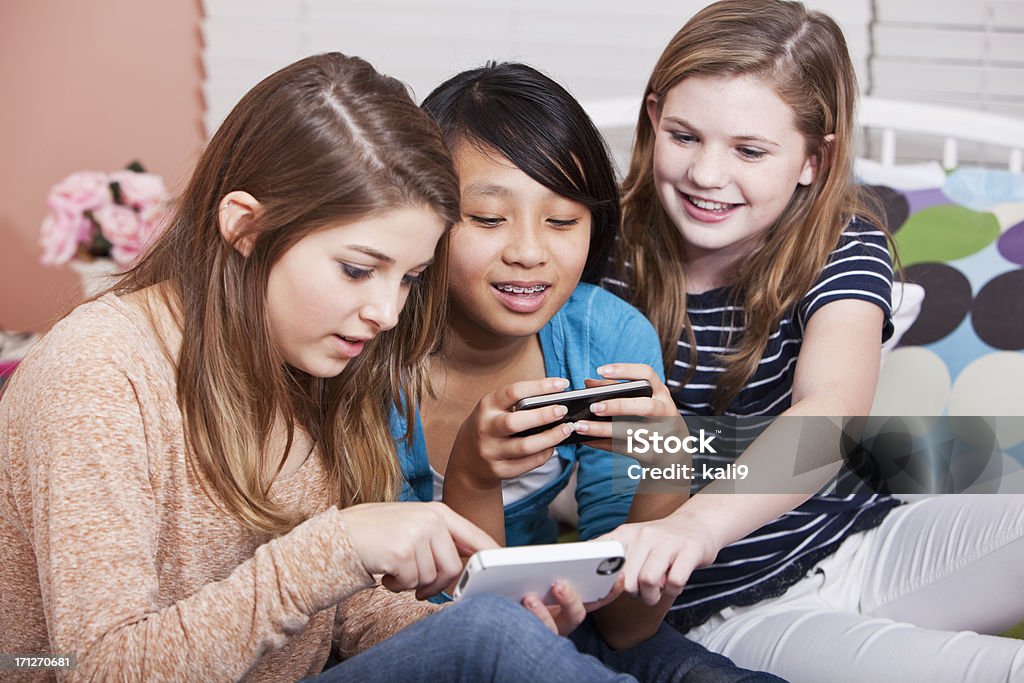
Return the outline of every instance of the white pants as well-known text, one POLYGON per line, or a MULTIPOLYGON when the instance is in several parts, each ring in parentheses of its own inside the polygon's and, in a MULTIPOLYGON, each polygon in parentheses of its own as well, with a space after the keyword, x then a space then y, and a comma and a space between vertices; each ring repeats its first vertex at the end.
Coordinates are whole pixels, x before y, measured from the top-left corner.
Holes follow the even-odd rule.
POLYGON ((685 635, 712 650, 726 655, 742 667, 769 671, 795 683, 830 683, 871 681, 976 683, 1013 681, 1024 682, 1024 641, 991 636, 1024 620, 1024 495, 950 495, 926 499, 897 508, 878 527, 847 539, 838 550, 780 597, 747 607, 726 608, 685 635))

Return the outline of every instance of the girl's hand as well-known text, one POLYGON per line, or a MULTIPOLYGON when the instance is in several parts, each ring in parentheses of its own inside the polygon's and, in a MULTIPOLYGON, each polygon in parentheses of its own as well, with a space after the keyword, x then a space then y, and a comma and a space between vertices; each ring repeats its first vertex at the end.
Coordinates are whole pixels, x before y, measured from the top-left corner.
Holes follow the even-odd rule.
POLYGON ((554 447, 573 432, 572 425, 558 424, 544 431, 529 436, 515 437, 518 432, 545 425, 561 419, 567 412, 566 406, 556 405, 514 412, 513 407, 523 398, 561 391, 569 385, 568 380, 560 378, 548 378, 514 383, 484 396, 463 424, 456 437, 445 473, 446 480, 452 476, 480 490, 495 488, 503 481, 535 469, 551 457, 554 447))
POLYGON ((540 619, 555 635, 568 636, 583 622, 587 613, 597 610, 615 600, 623 591, 623 580, 620 575, 608 596, 590 603, 582 603, 574 588, 566 582, 559 581, 552 585, 551 591, 557 602, 557 605, 545 605, 537 594, 526 595, 522 602, 523 606, 540 619))
MULTIPOLYGON (((586 380, 587 386, 596 386, 612 384, 619 380, 647 380, 652 385, 653 393, 649 399, 644 397, 611 399, 593 404, 590 408, 594 414, 603 417, 634 416, 644 418, 673 418, 673 433, 681 437, 688 435, 685 424, 679 415, 673 399, 667 387, 649 365, 637 363, 616 363, 598 367, 598 372, 605 380, 586 380)), ((575 431, 600 439, 586 444, 595 448, 615 452, 622 452, 612 447, 613 423, 610 421, 599 421, 583 420, 575 423, 575 431)))
POLYGON ((694 569, 712 563, 718 551, 708 535, 695 525, 683 524, 671 517, 645 522, 623 524, 598 540, 618 540, 626 548, 626 560, 622 570, 625 593, 640 597, 646 605, 656 605, 665 595, 673 599, 680 594, 694 569))
POLYGON ((499 547, 496 542, 476 526, 440 503, 402 502, 361 504, 341 510, 353 546, 369 574, 383 574, 382 585, 395 592, 416 588, 416 598, 423 599, 443 591, 463 569, 462 557, 467 557, 478 550, 499 547))

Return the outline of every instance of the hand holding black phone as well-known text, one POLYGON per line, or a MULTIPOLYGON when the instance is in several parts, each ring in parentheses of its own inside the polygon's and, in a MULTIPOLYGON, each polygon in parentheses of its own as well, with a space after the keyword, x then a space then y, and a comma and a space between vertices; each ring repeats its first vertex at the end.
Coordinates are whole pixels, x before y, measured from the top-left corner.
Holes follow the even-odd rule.
MULTIPOLYGON (((523 398, 515 404, 514 410, 527 410, 552 405, 565 405, 569 410, 561 420, 522 431, 512 435, 516 437, 528 436, 544 431, 558 424, 582 420, 595 421, 610 421, 613 417, 594 414, 589 408, 592 404, 607 400, 622 398, 650 398, 653 394, 652 385, 646 380, 631 381, 523 398)), ((560 445, 578 443, 593 440, 593 437, 575 432, 562 441, 560 445)))

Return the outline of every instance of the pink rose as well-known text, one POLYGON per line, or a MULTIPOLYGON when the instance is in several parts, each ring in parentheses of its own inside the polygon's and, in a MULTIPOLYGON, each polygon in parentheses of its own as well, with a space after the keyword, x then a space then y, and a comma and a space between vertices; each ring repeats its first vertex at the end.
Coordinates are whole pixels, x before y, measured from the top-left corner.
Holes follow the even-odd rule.
POLYGON ((113 245, 111 249, 111 257, 117 263, 123 266, 127 266, 137 259, 139 255, 143 252, 143 245, 139 244, 133 244, 129 245, 113 245))
POLYGON ((134 247, 143 243, 142 225, 135 211, 127 207, 113 204, 109 204, 92 212, 92 218, 99 226, 102 234, 113 246, 134 247))
POLYGON ((47 199, 47 204, 51 210, 80 214, 88 210, 93 210, 113 201, 109 189, 109 181, 107 175, 99 172, 84 171, 71 174, 57 184, 51 189, 47 199))
POLYGON ((44 219, 41 226, 40 244, 43 248, 44 252, 40 260, 44 265, 58 265, 68 262, 77 252, 79 244, 88 240, 94 227, 91 222, 83 214, 60 210, 52 210, 44 219))
POLYGON ((144 237, 144 241, 147 245, 166 228, 171 217, 170 212, 170 206, 166 203, 160 203, 143 208, 139 213, 139 217, 142 224, 141 232, 144 237))
POLYGON ((122 203, 137 209, 160 204, 167 200, 168 194, 166 187, 161 177, 155 174, 134 172, 129 170, 112 172, 109 177, 110 181, 119 183, 122 203))
POLYGON ((163 204, 148 207, 139 213, 127 207, 118 205, 109 205, 91 213, 94 219, 99 225, 103 235, 111 244, 111 257, 119 264, 126 265, 135 260, 145 249, 159 231, 163 229, 166 214, 163 204))

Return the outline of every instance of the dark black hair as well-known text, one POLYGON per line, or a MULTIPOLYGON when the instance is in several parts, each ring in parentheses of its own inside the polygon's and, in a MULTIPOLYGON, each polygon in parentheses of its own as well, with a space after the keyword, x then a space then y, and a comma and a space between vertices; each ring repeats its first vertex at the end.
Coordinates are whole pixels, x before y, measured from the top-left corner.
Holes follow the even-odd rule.
POLYGON ((580 104, 561 85, 532 67, 519 63, 490 63, 482 67, 462 72, 441 84, 426 97, 421 106, 438 124, 451 149, 463 142, 497 150, 531 178, 553 192, 586 205, 592 216, 590 247, 582 278, 585 282, 596 282, 604 269, 620 225, 620 205, 615 177, 604 140, 580 104))

